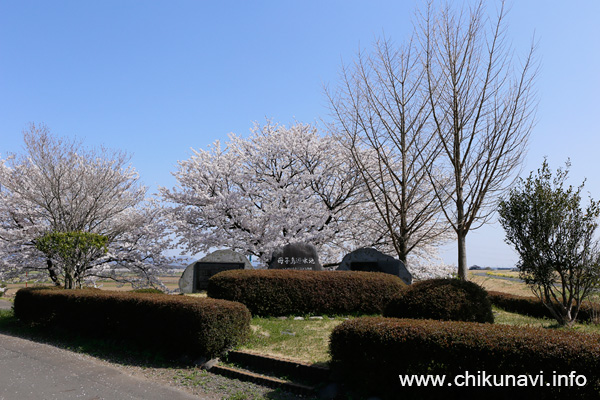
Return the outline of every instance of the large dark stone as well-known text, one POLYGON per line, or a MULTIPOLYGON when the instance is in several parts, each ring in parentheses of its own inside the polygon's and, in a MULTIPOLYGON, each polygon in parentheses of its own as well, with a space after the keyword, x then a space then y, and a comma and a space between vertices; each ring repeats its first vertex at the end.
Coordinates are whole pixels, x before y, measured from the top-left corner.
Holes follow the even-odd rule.
POLYGON ((223 271, 235 269, 252 269, 252 266, 246 257, 231 250, 218 250, 207 255, 201 259, 187 266, 179 281, 179 286, 182 293, 192 293, 207 289, 209 279, 214 275, 223 271))
POLYGON ((305 243, 291 243, 273 251, 271 258, 268 264, 268 269, 285 269, 308 270, 315 270, 319 271, 323 270, 318 258, 317 250, 313 245, 305 243))
POLYGON ((412 284, 412 276, 401 261, 382 253, 375 249, 369 248, 360 248, 346 255, 336 270, 366 271, 369 272, 381 272, 391 274, 399 277, 407 284, 412 284))

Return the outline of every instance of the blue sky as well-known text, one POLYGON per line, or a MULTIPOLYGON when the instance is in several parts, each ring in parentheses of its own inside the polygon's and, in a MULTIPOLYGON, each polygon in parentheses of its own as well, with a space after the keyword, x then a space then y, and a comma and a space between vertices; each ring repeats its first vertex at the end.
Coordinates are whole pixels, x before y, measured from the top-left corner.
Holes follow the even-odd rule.
MULTIPOLYGON (((177 0, 59 1, 0 0, 0 156, 22 150, 21 132, 30 122, 45 123, 57 135, 81 138, 88 146, 104 145, 133 153, 132 162, 149 188, 175 185, 171 174, 178 160, 189 158, 191 148, 203 148, 231 132, 246 135, 254 121, 272 120, 289 125, 295 121, 311 123, 329 119, 323 85, 336 85, 342 62, 350 63, 359 48, 368 49, 375 38, 384 35, 401 44, 409 35, 414 10, 422 1, 345 0, 335 1, 183 1, 177 0)), ((535 32, 541 68, 537 86, 540 102, 523 175, 539 167, 545 155, 554 169, 571 157, 573 185, 587 177, 587 189, 594 198, 600 199, 600 128, 597 120, 600 114, 600 1, 521 0, 512 2, 507 31, 517 55, 525 53, 535 32)), ((512 266, 518 258, 503 241, 503 230, 496 224, 471 232, 467 239, 469 265, 512 266)), ((444 253, 445 261, 455 263, 455 249, 451 244, 444 253)), ((488 0, 488 10, 494 14, 498 1, 488 0)))

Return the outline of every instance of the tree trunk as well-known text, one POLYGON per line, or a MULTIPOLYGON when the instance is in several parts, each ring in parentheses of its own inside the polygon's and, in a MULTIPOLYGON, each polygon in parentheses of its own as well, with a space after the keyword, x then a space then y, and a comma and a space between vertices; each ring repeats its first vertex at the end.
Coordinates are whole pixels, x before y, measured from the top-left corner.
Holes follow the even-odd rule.
POLYGON ((458 245, 458 278, 465 281, 468 281, 467 252, 466 254, 466 232, 457 231, 458 245))
POLYGON ((404 265, 408 265, 407 264, 408 244, 406 239, 403 236, 401 239, 400 246, 399 259, 404 265))
POLYGON ((46 261, 47 263, 47 267, 49 275, 51 279, 55 286, 60 286, 60 282, 56 273, 53 269, 53 264, 51 259, 47 259, 46 261))
POLYGON ((74 287, 74 282, 73 277, 70 270, 67 268, 65 268, 64 275, 65 275, 64 282, 64 288, 67 289, 73 289, 74 287))

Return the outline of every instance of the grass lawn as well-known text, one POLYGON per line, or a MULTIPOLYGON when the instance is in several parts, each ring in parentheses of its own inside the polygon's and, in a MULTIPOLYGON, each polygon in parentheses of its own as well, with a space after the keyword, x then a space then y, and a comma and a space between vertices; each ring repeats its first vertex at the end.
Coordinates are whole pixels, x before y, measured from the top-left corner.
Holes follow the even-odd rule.
MULTIPOLYGON (((258 353, 293 359, 311 363, 324 364, 331 360, 328 352, 329 338, 331 330, 348 318, 342 317, 325 317, 321 320, 301 320, 254 317, 252 321, 252 336, 249 342, 240 348, 253 351, 258 353)), ((565 329, 590 333, 600 334, 600 325, 586 324, 577 324, 572 328, 563 328, 558 326, 555 320, 534 318, 515 313, 507 312, 498 308, 494 307, 495 324, 502 324, 522 326, 539 327, 550 329, 565 329)))
POLYGON ((254 317, 251 322, 252 334, 251 339, 241 348, 263 354, 299 360, 315 364, 325 364, 331 359, 328 352, 329 336, 332 330, 348 318, 342 317, 323 317, 323 319, 313 319, 295 320, 291 318, 283 319, 254 317))

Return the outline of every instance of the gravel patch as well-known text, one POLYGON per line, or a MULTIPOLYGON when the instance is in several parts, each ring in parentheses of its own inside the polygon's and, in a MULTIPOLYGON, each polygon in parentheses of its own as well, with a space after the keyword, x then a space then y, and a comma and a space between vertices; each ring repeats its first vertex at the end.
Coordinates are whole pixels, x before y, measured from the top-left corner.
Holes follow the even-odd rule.
POLYGON ((300 396, 248 382, 232 379, 211 373, 197 367, 183 368, 149 368, 130 366, 116 366, 131 375, 145 378, 155 382, 159 382, 207 399, 223 399, 240 400, 271 399, 287 400, 306 399, 308 398, 300 396))

